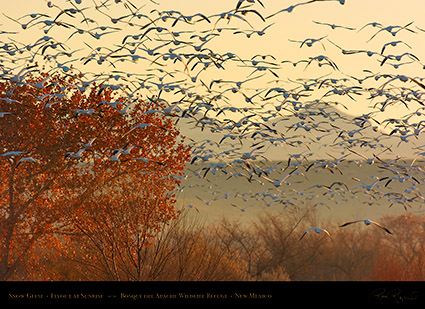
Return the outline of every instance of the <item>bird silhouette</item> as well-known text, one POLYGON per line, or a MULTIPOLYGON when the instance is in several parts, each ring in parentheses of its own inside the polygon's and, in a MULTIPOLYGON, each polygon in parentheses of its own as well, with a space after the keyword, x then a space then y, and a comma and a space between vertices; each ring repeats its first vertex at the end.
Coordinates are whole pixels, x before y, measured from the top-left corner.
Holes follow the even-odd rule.
POLYGON ((389 234, 393 234, 389 229, 385 227, 374 221, 367 219, 360 219, 362 220, 357 220, 348 222, 341 225, 340 226, 340 227, 344 227, 352 224, 362 222, 366 225, 368 226, 370 225, 374 225, 380 228, 385 231, 385 232, 389 234))
POLYGON ((324 234, 330 237, 330 233, 326 230, 322 228, 316 227, 310 227, 312 228, 308 228, 302 235, 299 240, 300 242, 305 236, 305 235, 311 231, 314 231, 319 234, 321 233, 325 233, 324 234))
POLYGON ((29 162, 34 163, 38 161, 37 159, 30 157, 25 157, 20 159, 19 160, 17 164, 16 163, 16 168, 18 168, 21 164, 25 162, 29 162))

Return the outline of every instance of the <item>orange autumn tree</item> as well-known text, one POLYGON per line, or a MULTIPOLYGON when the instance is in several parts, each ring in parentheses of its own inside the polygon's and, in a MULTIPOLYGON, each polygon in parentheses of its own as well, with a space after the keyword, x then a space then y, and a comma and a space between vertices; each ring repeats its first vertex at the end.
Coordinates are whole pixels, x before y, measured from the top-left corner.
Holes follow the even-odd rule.
POLYGON ((0 280, 41 279, 54 279, 46 268, 53 252, 64 257, 78 258, 81 265, 86 265, 86 271, 95 271, 99 278, 111 280, 138 279, 141 262, 140 252, 160 230, 162 226, 177 215, 174 205, 175 201, 172 191, 177 184, 190 151, 169 118, 158 112, 163 106, 155 99, 144 101, 136 97, 125 97, 117 87, 106 83, 84 82, 81 75, 50 74, 29 68, 24 75, 0 82, 0 178, 0 280))

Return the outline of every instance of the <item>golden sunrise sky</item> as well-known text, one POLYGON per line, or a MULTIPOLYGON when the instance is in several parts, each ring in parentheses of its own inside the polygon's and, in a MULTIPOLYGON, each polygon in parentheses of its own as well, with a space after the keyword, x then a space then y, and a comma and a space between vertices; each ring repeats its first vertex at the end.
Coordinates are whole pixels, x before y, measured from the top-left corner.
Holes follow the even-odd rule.
MULTIPOLYGON (((346 0, 344 6, 337 1, 319 1, 305 5, 299 5, 290 13, 282 12, 264 21, 254 14, 247 17, 253 28, 241 20, 233 19, 229 22, 222 20, 215 27, 229 27, 241 30, 260 30, 270 25, 264 36, 253 35, 249 40, 244 34, 233 34, 235 30, 223 32, 208 43, 208 47, 218 53, 232 52, 243 59, 250 59, 254 55, 273 55, 280 68, 277 72, 279 79, 266 72, 264 78, 253 80, 243 85, 243 89, 252 90, 270 88, 276 85, 290 89, 304 86, 300 78, 318 78, 328 75, 333 78, 355 77, 362 78, 372 74, 363 71, 368 70, 374 73, 399 74, 417 78, 425 77, 423 65, 425 61, 425 0, 346 0), (399 63, 412 62, 397 69, 388 64, 381 66, 377 55, 369 57, 364 53, 345 55, 331 41, 344 49, 380 52, 385 43, 399 40, 404 43, 396 46, 387 46, 386 54, 398 55, 408 52, 414 54, 419 60, 404 59, 399 63), (293 66, 282 61, 296 61, 325 54, 338 65, 339 71, 313 64, 306 69, 304 65, 293 66), (408 28, 417 32, 401 31, 395 36, 372 26, 361 28, 371 22, 377 22, 385 26, 403 26, 411 23, 408 28), (308 38, 324 38, 310 47, 299 43, 308 38), (315 23, 316 22, 333 24, 356 29, 352 30, 337 28, 333 30, 328 26, 315 23)), ((0 45, 13 39, 23 45, 32 44, 45 35, 40 24, 24 31, 17 22, 12 21, 8 17, 15 19, 30 13, 44 13, 54 18, 60 11, 56 8, 48 8, 46 0, 0 0, 1 5, 0 23, 2 31, 18 31, 15 35, 0 34, 0 45)), ((48 35, 65 42, 70 51, 83 49, 76 53, 74 59, 85 57, 91 52, 86 45, 113 48, 121 44, 124 36, 145 32, 124 23, 112 25, 106 16, 94 11, 93 6, 101 3, 101 0, 82 0, 81 8, 90 7, 86 13, 101 25, 115 26, 122 29, 116 33, 105 36, 100 41, 88 36, 73 36, 72 40, 66 41, 74 30, 56 26, 48 35)), ((238 0, 157 0, 158 6, 146 0, 131 0, 137 7, 142 7, 139 13, 155 16, 150 10, 175 10, 187 15, 201 13, 211 18, 213 24, 218 19, 212 15, 233 10, 236 6, 238 0)), ((242 81, 252 72, 252 68, 246 68, 237 63, 226 64, 226 70, 220 70, 213 67, 201 75, 206 85, 215 79, 242 81)), ((366 94, 353 101, 345 96, 335 96, 333 100, 341 100, 349 109, 342 112, 352 115, 360 115, 370 112, 375 101, 368 99, 366 94)), ((253 6, 263 17, 269 16, 292 5, 301 4, 302 0, 261 0, 265 8, 257 3, 253 6)), ((408 110, 402 105, 396 105, 376 116, 377 119, 400 118, 416 109, 408 110)), ((211 24, 202 21, 193 26, 189 26, 182 22, 172 29, 176 31, 190 30, 205 35, 213 28, 211 24)), ((152 68, 144 62, 132 63, 128 62, 119 67, 122 72, 141 73, 152 68)), ((99 66, 92 62, 85 66, 78 66, 84 71, 104 73, 112 68, 105 65, 99 66)), ((412 157, 414 152, 403 144, 391 156, 400 154, 412 157)), ((269 157, 278 160, 287 160, 286 150, 278 149, 269 157)), ((127 13, 128 11, 115 9, 106 12, 115 18, 127 13)), ((51 0, 60 7, 70 7, 69 0, 51 0)), ((233 99, 242 99, 234 95, 230 101, 232 105, 247 104, 233 99)), ((369 86, 377 88, 386 80, 372 81, 369 86)), ((74 26, 82 25, 79 17, 74 20, 66 19, 74 26)), ((412 87, 412 83, 402 84, 398 81, 398 86, 412 87)), ((200 139, 210 138, 204 130, 200 139)), ((412 142, 424 145, 422 133, 420 140, 412 142)), ((205 90, 197 83, 196 89, 205 90)), ((329 151, 325 148, 318 149, 323 152, 329 151)), ((173 80, 164 79, 167 83, 173 80)), ((320 99, 320 91, 316 94, 320 99)), ((314 145, 321 147, 319 142, 314 145)), ((312 101, 316 93, 311 96, 312 101)))
MULTIPOLYGON (((249 58, 256 54, 272 54, 280 61, 286 60, 295 61, 318 55, 325 55, 331 58, 338 66, 342 74, 323 68, 319 72, 317 66, 310 66, 307 71, 302 64, 295 68, 289 64, 282 64, 281 69, 276 72, 283 82, 309 76, 317 77, 332 73, 334 77, 354 76, 365 77, 364 69, 382 73, 405 74, 412 77, 423 76, 424 69, 420 63, 402 66, 396 70, 389 66, 381 67, 376 57, 367 57, 363 54, 351 55, 342 55, 341 50, 330 43, 328 39, 345 49, 380 51, 383 45, 388 42, 398 40, 405 42, 410 46, 400 44, 395 47, 388 47, 387 53, 396 55, 405 52, 411 52, 420 59, 425 59, 425 33, 417 28, 425 29, 423 14, 425 10, 425 1, 419 0, 347 0, 343 6, 337 1, 326 1, 297 6, 291 13, 283 12, 267 19, 265 23, 255 16, 250 16, 249 20, 256 31, 272 24, 266 31, 266 35, 260 37, 255 35, 248 39, 242 34, 224 33, 209 43, 210 48, 218 52, 232 52, 243 58, 249 58), (367 41, 380 29, 370 26, 358 31, 362 26, 372 22, 378 22, 385 26, 405 25, 413 21, 409 27, 417 33, 405 31, 398 33, 395 38, 385 31, 379 32, 373 40, 367 41), (304 46, 300 49, 300 44, 292 41, 302 41, 308 38, 325 37, 322 44, 317 43, 310 47, 304 46), (312 21, 340 25, 358 29, 354 31, 338 28, 333 30, 328 26, 316 24, 312 21)), ((9 31, 18 31, 19 34, 8 36, 24 44, 43 36, 40 25, 25 31, 17 23, 10 20, 5 15, 16 19, 30 13, 44 13, 54 16, 58 13, 58 8, 48 8, 46 0, 1 0, 2 4, 0 20, 3 29, 9 31)), ((237 0, 207 0, 203 1, 193 0, 158 0, 159 6, 145 1, 132 0, 137 7, 147 3, 139 12, 147 14, 151 9, 164 10, 176 10, 186 14, 202 13, 208 16, 235 9, 237 0)), ((257 10, 265 17, 288 7, 303 2, 292 0, 262 0, 265 8, 256 3, 252 8, 257 10)), ((250 68, 235 68, 226 72, 220 71, 216 72, 219 76, 212 76, 209 78, 244 79, 249 73, 250 68)), ((368 111, 368 101, 350 102, 348 113, 357 115, 368 111)), ((119 44, 125 34, 135 34, 134 29, 125 27, 116 37, 112 34, 101 43, 119 44)), ((251 29, 247 24, 235 19, 228 24, 223 20, 217 26, 238 28, 244 30, 251 29)), ((87 48, 80 39, 68 42, 71 49, 87 48)), ((91 7, 102 2, 95 0, 83 0, 79 7, 91 7)), ((70 7, 66 0, 52 1, 60 7, 70 7)), ((212 29, 210 24, 199 22, 199 29, 212 29)), ((257 81, 246 85, 252 88, 263 88, 257 81)), ((392 108, 386 112, 400 116, 400 110, 392 108)), ((59 28, 48 35, 60 38, 59 28)), ((129 71, 142 69, 133 65, 125 69, 129 71)), ((109 11, 111 16, 120 16, 118 11, 109 11)), ((270 76, 270 83, 276 78, 270 76)), ((103 22, 99 16, 99 25, 103 22)), ((2 40, 7 41, 4 34, 2 40)), ((68 31, 64 38, 68 36, 68 31)))

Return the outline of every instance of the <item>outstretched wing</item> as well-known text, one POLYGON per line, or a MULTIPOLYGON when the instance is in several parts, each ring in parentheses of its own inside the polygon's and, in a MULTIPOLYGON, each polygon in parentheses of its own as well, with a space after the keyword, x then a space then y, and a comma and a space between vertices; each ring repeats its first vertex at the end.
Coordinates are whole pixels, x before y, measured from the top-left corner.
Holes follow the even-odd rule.
POLYGON ((344 227, 351 224, 356 223, 359 221, 357 220, 355 221, 347 222, 341 225, 340 226, 340 227, 344 227))
POLYGON ((372 221, 370 222, 382 229, 389 234, 392 234, 390 235, 394 234, 387 228, 383 226, 376 222, 372 221))

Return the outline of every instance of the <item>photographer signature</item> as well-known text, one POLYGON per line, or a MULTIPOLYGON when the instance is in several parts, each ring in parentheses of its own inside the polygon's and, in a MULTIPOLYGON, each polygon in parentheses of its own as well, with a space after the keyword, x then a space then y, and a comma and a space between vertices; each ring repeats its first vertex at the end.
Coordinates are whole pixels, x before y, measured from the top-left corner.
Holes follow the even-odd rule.
POLYGON ((393 289, 379 288, 375 290, 369 295, 369 301, 379 301, 380 303, 389 302, 393 302, 399 304, 405 303, 417 300, 419 296, 419 295, 417 291, 413 291, 409 294, 405 293, 403 293, 401 289, 397 288, 393 289))

